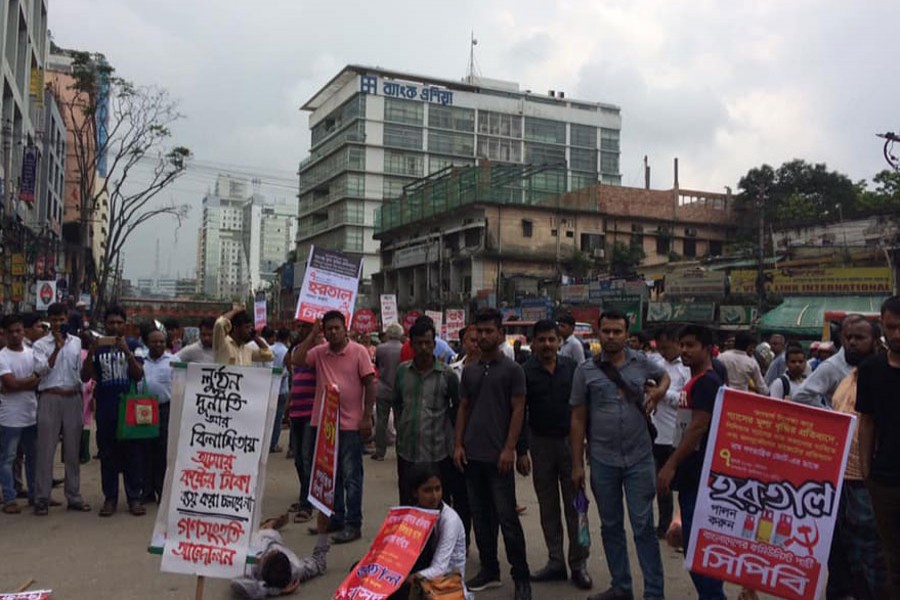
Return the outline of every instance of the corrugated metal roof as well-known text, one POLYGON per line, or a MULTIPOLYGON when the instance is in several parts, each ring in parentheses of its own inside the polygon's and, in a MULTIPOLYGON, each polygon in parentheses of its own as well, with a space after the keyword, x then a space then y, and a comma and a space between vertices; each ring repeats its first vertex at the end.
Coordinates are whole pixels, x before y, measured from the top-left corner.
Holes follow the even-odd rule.
POLYGON ((761 333, 773 333, 777 332, 799 336, 818 337, 823 333, 824 313, 828 311, 838 311, 868 313, 879 311, 884 298, 867 296, 812 296, 808 297, 787 297, 782 304, 767 313, 761 318, 759 326, 761 333))

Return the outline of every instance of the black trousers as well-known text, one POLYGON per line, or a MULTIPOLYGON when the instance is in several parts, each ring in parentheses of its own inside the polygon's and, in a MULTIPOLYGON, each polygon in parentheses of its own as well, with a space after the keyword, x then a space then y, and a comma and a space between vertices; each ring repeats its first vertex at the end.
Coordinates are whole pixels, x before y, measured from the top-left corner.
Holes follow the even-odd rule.
POLYGON ((515 478, 514 471, 501 475, 495 463, 470 460, 465 468, 465 474, 476 542, 479 552, 482 571, 499 576, 498 545, 498 529, 502 533, 513 580, 518 581, 528 581, 531 573, 527 564, 525 538, 516 509, 515 478))
MULTIPOLYGON (((673 519, 674 506, 673 495, 670 489, 667 493, 663 494, 657 492, 658 520, 657 531, 667 532, 673 519)), ((657 474, 665 464, 675 449, 670 445, 658 444, 654 444, 653 449, 653 453, 657 474)))

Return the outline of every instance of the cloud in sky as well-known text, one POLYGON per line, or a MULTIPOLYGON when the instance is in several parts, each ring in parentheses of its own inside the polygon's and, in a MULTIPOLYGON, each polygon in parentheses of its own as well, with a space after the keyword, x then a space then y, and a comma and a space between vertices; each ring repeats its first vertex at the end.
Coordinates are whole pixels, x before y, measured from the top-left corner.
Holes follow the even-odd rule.
POLYGON ((623 107, 622 167, 624 185, 643 185, 642 156, 649 156, 655 188, 672 185, 672 158, 679 157, 681 186, 716 191, 735 184, 747 170, 764 162, 775 165, 796 157, 823 162, 855 179, 870 178, 885 166, 874 132, 896 129, 898 83, 890 44, 900 17, 900 4, 823 1, 724 3, 708 0, 680 1, 498 0, 437 3, 394 0, 365 3, 320 0, 251 2, 227 0, 51 0, 49 21, 57 45, 105 53, 122 77, 170 89, 187 118, 175 129, 177 142, 189 147, 207 167, 180 180, 161 199, 194 205, 190 219, 175 233, 173 222, 141 230, 127 246, 127 276, 149 276, 154 270, 154 244, 160 236, 160 271, 192 277, 202 194, 212 185, 216 165, 269 175, 280 185, 264 190, 274 196, 291 196, 297 163, 306 156, 309 144, 307 117, 298 107, 347 63, 367 64, 452 79, 463 77, 468 60, 470 31, 476 33, 476 62, 483 76, 516 81, 532 91, 565 90, 569 97, 614 103, 623 107))

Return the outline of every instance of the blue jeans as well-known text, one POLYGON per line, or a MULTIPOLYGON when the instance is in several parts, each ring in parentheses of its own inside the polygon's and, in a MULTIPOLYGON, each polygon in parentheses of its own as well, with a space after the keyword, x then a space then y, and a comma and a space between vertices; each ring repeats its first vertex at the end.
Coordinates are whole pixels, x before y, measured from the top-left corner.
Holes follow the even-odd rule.
POLYGON ((601 537, 612 579, 611 588, 631 592, 633 588, 624 525, 623 490, 628 511, 638 558, 644 579, 644 599, 664 598, 664 578, 659 545, 654 524, 653 505, 656 493, 655 465, 652 453, 648 453, 646 457, 630 467, 615 467, 591 462, 591 487, 596 500, 601 521, 601 537))
MULTIPOLYGON (((684 548, 686 552, 689 544, 691 529, 698 492, 696 488, 679 489, 678 498, 682 522, 682 533, 684 548)), ((711 577, 690 572, 691 579, 698 594, 699 600, 726 600, 723 582, 711 577)))
POLYGON ((339 431, 339 446, 338 469, 335 486, 334 513, 331 520, 332 524, 341 527, 345 526, 360 529, 362 524, 363 472, 363 462, 362 443, 358 431, 339 431))
POLYGON ((34 501, 36 458, 37 426, 34 425, 22 428, 0 426, 0 487, 2 487, 2 499, 5 504, 16 500, 16 493, 14 485, 13 468, 19 443, 21 441, 25 455, 25 469, 29 500, 34 501))
POLYGON ((281 431, 285 408, 287 403, 288 394, 284 393, 280 393, 278 397, 270 445, 270 451, 274 452, 276 449, 280 440, 281 431))

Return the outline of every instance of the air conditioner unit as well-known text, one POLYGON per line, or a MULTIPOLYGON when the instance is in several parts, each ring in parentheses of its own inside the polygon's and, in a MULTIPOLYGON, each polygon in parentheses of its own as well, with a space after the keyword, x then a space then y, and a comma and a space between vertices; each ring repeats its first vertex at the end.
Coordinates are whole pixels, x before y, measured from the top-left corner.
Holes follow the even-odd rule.
POLYGON ((605 258, 605 249, 603 248, 596 248, 592 250, 592 256, 595 258, 601 259, 605 258))
POLYGON ((696 237, 698 234, 697 228, 686 228, 685 231, 685 235, 688 237, 696 237))

